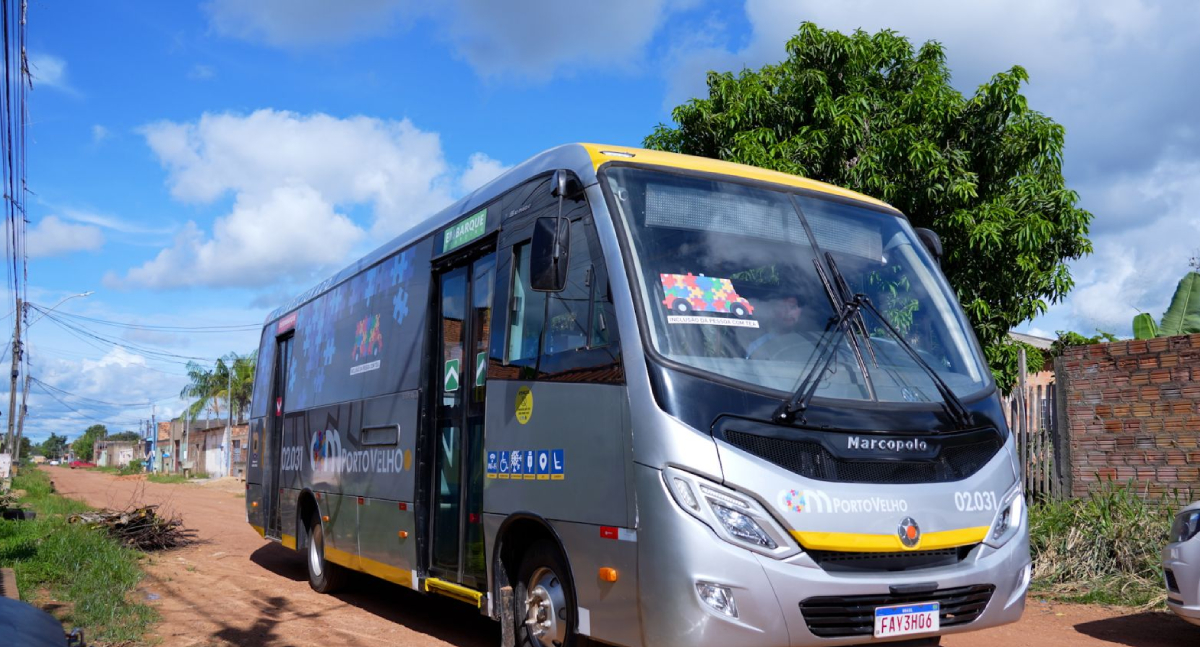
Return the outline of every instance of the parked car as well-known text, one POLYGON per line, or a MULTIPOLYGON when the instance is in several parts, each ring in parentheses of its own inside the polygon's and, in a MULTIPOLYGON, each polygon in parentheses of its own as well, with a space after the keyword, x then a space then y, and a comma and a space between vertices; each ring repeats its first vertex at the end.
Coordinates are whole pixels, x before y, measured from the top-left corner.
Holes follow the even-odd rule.
POLYGON ((1163 551, 1162 557, 1165 583, 1168 591, 1167 604, 1169 609, 1186 621, 1200 626, 1200 540, 1197 536, 1200 532, 1200 500, 1186 507, 1176 516, 1169 535, 1169 542, 1163 551))
POLYGON ((58 460, 57 459, 49 461, 49 465, 54 466, 58 466, 62 463, 58 460))
POLYGON ((80 460, 75 460, 70 462, 69 466, 71 469, 80 468, 91 468, 96 467, 96 464, 91 462, 80 460))

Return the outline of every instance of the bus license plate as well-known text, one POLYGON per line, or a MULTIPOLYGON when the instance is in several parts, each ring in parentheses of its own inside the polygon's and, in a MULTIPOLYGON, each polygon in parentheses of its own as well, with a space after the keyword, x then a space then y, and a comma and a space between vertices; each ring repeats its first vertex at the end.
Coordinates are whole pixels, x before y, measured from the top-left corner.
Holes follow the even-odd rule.
POLYGON ((939 630, 940 610, 940 603, 927 603, 923 604, 878 607, 875 612, 875 620, 874 637, 888 637, 920 633, 935 632, 939 630))

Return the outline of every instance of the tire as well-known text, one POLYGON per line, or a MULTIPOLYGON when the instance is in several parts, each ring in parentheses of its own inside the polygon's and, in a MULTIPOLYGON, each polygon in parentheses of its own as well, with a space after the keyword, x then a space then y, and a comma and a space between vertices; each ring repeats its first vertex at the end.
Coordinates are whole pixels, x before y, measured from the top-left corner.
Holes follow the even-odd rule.
POLYGON ((307 528, 306 547, 306 560, 311 588, 319 593, 327 594, 336 592, 344 586, 348 573, 344 567, 327 561, 324 554, 324 531, 319 517, 315 514, 310 517, 307 528))
POLYGON ((578 614, 573 590, 565 576, 569 573, 564 559, 554 545, 547 540, 538 540, 522 556, 514 593, 514 616, 517 647, 577 647, 579 640, 575 633, 578 614))

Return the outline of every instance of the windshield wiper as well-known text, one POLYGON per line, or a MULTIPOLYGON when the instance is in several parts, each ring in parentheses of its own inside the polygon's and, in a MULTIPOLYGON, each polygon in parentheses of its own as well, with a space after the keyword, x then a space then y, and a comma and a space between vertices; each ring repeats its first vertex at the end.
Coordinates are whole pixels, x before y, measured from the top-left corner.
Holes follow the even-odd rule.
POLYGON ((883 325, 883 329, 887 331, 895 341, 930 377, 942 398, 949 413, 957 424, 960 430, 969 428, 971 424, 971 415, 961 400, 945 382, 935 369, 929 365, 903 336, 883 315, 870 300, 864 297, 861 305, 871 312, 883 325))
MULTIPOLYGON (((826 329, 818 341, 814 353, 816 358, 812 366, 790 397, 780 405, 773 417, 781 422, 790 422, 797 412, 803 413, 807 408, 820 382, 819 376, 825 373, 836 354, 837 344, 830 341, 839 338, 834 332, 845 333, 852 318, 865 303, 865 295, 857 294, 852 300, 843 303, 832 326, 826 329)), ((864 365, 861 369, 866 370, 864 365)))

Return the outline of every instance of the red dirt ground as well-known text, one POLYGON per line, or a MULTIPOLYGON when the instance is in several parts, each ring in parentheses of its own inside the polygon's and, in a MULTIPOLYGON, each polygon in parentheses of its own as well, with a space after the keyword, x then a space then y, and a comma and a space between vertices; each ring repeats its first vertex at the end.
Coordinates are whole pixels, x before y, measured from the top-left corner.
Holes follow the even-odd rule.
MULTIPOLYGON (((163 614, 155 635, 164 647, 263 647, 344 645, 350 647, 379 645, 484 647, 499 644, 498 625, 479 615, 475 609, 447 599, 424 595, 372 578, 360 577, 347 592, 329 597, 310 590, 303 561, 293 552, 263 540, 245 522, 244 499, 225 490, 188 484, 159 484, 86 470, 45 467, 60 494, 84 500, 92 506, 120 509, 136 504, 155 504, 181 515, 186 526, 197 530, 200 544, 151 557, 139 594, 163 614)), ((1049 603, 1030 598, 1023 620, 1013 625, 942 639, 946 647, 1011 647, 1018 644, 1051 647, 1179 647, 1200 645, 1200 630, 1162 612, 1137 613, 1103 607, 1049 603)))

